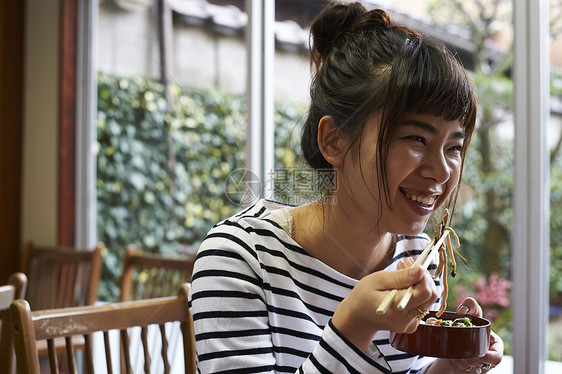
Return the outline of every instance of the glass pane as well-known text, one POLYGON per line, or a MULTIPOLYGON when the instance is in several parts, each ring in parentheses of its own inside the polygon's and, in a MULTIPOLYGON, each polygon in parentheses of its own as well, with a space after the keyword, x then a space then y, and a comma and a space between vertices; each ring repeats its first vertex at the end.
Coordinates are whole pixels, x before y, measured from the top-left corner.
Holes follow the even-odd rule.
POLYGON ((550 19, 552 20, 550 30, 551 39, 550 50, 551 64, 550 85, 551 89, 550 118, 547 137, 550 154, 550 181, 551 185, 550 210, 550 306, 548 336, 548 359, 554 362, 548 363, 553 371, 556 366, 559 373, 562 369, 562 153, 562 42, 562 3, 558 1, 550 1, 550 19))
POLYGON ((147 252, 177 255, 193 252, 211 226, 240 208, 227 194, 234 187, 228 183, 230 173, 244 167, 246 127, 245 99, 246 81, 246 51, 244 33, 247 16, 239 7, 212 4, 208 2, 179 0, 169 1, 108 0, 99 2, 99 27, 97 31, 98 67, 97 173, 98 239, 106 243, 108 251, 105 257, 100 300, 116 300, 118 295, 118 280, 121 273, 121 261, 127 245, 132 244, 147 252), (160 3, 169 3, 169 8, 159 11, 160 3))

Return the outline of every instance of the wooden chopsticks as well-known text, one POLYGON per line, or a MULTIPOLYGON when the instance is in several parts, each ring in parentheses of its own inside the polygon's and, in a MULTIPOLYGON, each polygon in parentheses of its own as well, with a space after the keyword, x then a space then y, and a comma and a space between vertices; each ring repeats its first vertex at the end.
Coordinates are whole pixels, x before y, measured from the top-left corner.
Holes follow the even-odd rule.
MULTIPOLYGON (((443 244, 450 232, 449 230, 444 230, 443 234, 434 246, 435 240, 436 239, 432 239, 425 248, 420 255, 412 265, 413 266, 421 263, 422 268, 427 268, 430 264, 434 254, 443 244)), ((399 290, 394 289, 389 292, 383 301, 379 306, 376 311, 379 314, 385 313, 399 290)), ((405 309, 408 302, 413 294, 413 287, 409 287, 398 304, 398 309, 405 309)))

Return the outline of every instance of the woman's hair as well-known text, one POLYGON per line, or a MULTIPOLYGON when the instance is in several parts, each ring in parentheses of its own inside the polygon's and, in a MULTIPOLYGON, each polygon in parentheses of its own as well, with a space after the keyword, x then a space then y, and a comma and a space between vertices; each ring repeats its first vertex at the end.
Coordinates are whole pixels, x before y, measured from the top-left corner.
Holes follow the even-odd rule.
POLYGON ((304 157, 311 167, 318 170, 332 168, 320 152, 317 141, 319 120, 324 116, 331 116, 349 143, 348 152, 358 149, 364 127, 370 114, 378 111, 381 115, 381 121, 377 142, 377 162, 379 183, 383 186, 385 198, 389 203, 386 162, 389 147, 402 117, 409 113, 431 114, 452 121, 459 120, 467 136, 464 149, 466 150, 475 126, 477 111, 476 93, 471 79, 464 68, 442 42, 424 36, 409 28, 393 23, 385 11, 378 9, 368 11, 361 3, 331 3, 312 21, 310 34, 311 42, 311 61, 316 73, 312 80, 310 89, 311 101, 308 116, 304 126, 301 144, 304 157))

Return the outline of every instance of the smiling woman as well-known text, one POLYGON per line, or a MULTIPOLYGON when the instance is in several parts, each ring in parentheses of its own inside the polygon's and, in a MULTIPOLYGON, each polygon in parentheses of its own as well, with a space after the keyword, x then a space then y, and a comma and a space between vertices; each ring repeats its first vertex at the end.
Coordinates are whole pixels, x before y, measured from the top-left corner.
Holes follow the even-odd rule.
MULTIPOLYGON (((389 333, 414 332, 428 309, 438 310, 443 291, 442 278, 433 279, 429 271, 413 262, 430 240, 423 232, 430 217, 442 207, 454 210, 467 147, 475 127, 477 105, 474 87, 467 72, 443 44, 393 22, 385 11, 376 9, 369 11, 359 3, 332 3, 311 24, 312 62, 317 70, 311 85, 311 102, 301 141, 303 153, 310 166, 320 173, 334 172, 333 186, 318 201, 298 206, 286 206, 263 200, 215 226, 202 243, 195 263, 189 302, 194 321, 199 370, 203 372, 224 372, 235 370, 242 372, 411 372, 444 373, 485 371, 501 362, 504 342, 492 332, 490 345, 482 357, 466 359, 435 359, 401 352, 390 346, 389 333), (389 307, 377 314, 377 309, 389 293, 396 294, 389 307), (406 292, 412 293, 405 305, 396 305, 406 292)), ((482 310, 473 298, 466 298, 456 311, 462 315, 481 316, 482 310)), ((431 258, 430 271, 437 268, 436 260, 431 258)))

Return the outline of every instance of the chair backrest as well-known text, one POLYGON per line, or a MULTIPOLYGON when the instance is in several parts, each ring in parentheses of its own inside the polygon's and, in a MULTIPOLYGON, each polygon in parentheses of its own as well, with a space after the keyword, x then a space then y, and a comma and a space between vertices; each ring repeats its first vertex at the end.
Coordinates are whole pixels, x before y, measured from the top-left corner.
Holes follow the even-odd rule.
POLYGON ((105 361, 104 372, 113 373, 115 358, 119 356, 119 348, 111 345, 117 340, 111 338, 110 333, 118 331, 124 353, 126 373, 131 373, 129 349, 129 331, 136 327, 140 328, 145 367, 145 373, 149 371, 153 359, 163 361, 163 372, 168 374, 172 368, 168 360, 168 350, 172 348, 166 337, 166 324, 179 322, 181 327, 184 358, 181 373, 194 374, 196 370, 193 322, 187 303, 189 285, 185 284, 180 288, 178 296, 121 302, 110 304, 67 308, 44 311, 30 311, 29 304, 24 300, 17 300, 12 303, 10 309, 19 373, 40 374, 36 342, 45 338, 49 347, 53 347, 48 354, 52 373, 58 373, 57 357, 54 351, 54 338, 64 337, 67 345, 68 367, 71 373, 76 373, 75 353, 72 346, 73 336, 82 335, 85 341, 84 358, 86 373, 95 373, 95 363, 105 361), (159 326, 152 331, 160 336, 161 356, 149 357, 148 327, 159 326), (93 351, 95 333, 103 337, 103 343, 98 345, 104 348, 102 353, 95 355, 93 351))
POLYGON ((31 242, 27 242, 24 249, 22 265, 22 271, 28 276, 28 289, 26 299, 34 310, 40 310, 75 306, 90 305, 97 301, 98 290, 102 267, 102 251, 104 247, 103 243, 98 243, 93 250, 67 247, 58 247, 36 246, 31 242))
POLYGON ((11 329, 11 323, 9 311, 10 304, 15 300, 24 298, 27 284, 27 277, 22 273, 18 272, 13 274, 9 277, 8 284, 4 286, 0 286, 0 363, 2 363, 2 372, 11 374, 15 372, 15 360, 13 339, 11 329))
POLYGON ((153 254, 140 253, 134 246, 130 245, 126 248, 126 253, 123 262, 123 269, 120 284, 120 301, 125 301, 167 296, 173 295, 180 285, 187 282, 191 282, 193 267, 195 256, 185 257, 175 257, 153 254))

